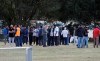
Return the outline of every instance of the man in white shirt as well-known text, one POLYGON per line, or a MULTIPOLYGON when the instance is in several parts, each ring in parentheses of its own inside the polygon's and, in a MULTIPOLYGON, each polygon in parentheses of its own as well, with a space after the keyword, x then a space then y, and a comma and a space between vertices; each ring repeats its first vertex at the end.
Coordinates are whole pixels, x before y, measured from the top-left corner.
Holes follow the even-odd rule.
POLYGON ((40 44, 38 42, 39 34, 39 30, 40 29, 36 28, 33 30, 33 34, 34 44, 36 43, 36 45, 40 44))
POLYGON ((55 45, 58 46, 59 44, 59 39, 58 41, 59 35, 59 27, 56 26, 54 30, 54 37, 55 45))
POLYGON ((69 42, 67 37, 68 37, 69 32, 68 31, 65 27, 64 29, 61 33, 61 34, 63 37, 64 43, 65 41, 65 45, 68 45, 68 41, 69 42))

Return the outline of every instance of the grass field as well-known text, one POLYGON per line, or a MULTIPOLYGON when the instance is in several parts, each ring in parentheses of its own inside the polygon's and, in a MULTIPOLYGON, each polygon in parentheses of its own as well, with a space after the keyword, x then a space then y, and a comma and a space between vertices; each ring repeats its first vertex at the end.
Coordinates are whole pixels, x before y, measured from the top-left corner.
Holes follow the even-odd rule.
MULTIPOLYGON (((93 48, 92 44, 89 44, 89 48, 79 48, 81 49, 76 48, 76 46, 72 44, 68 45, 70 46, 61 46, 47 47, 43 48, 42 46, 33 46, 33 50, 32 57, 33 61, 100 61, 100 48, 93 48)), ((9 51, 5 51, 5 53, 2 49, 2 52, 0 49, 0 61, 11 61, 11 60, 10 59, 10 58, 14 59, 12 61, 20 61, 24 61, 25 59, 24 54, 25 56, 24 50, 17 50, 19 51, 15 50, 13 52, 9 51)), ((0 47, 3 47, 4 48, 8 46, 3 46, 3 43, 0 43, 0 47)))

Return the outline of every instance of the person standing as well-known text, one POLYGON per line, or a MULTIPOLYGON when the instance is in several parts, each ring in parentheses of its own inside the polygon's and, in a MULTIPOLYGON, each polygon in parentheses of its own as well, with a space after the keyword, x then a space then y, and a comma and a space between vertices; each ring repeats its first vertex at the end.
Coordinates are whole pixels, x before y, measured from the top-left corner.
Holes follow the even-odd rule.
POLYGON ((10 46, 14 46, 14 41, 15 35, 15 31, 12 24, 9 29, 9 37, 8 35, 9 39, 9 44, 10 46))
POLYGON ((50 33, 50 42, 51 40, 50 45, 53 46, 54 46, 54 28, 55 27, 51 26, 50 33))
POLYGON ((42 26, 40 26, 39 31, 39 46, 42 46, 43 38, 43 30, 42 26))
POLYGON ((46 47, 47 37, 47 28, 48 27, 44 26, 43 31, 43 47, 46 47))
POLYGON ((89 41, 88 34, 88 29, 85 25, 84 31, 83 42, 83 47, 87 46, 85 47, 88 48, 88 39, 89 41))
POLYGON ((48 31, 47 36, 48 40, 47 41, 47 45, 50 46, 51 46, 50 36, 50 32, 51 28, 50 25, 47 30, 48 31))
POLYGON ((93 35, 94 43, 93 41, 94 45, 93 44, 94 47, 95 49, 95 45, 98 49, 99 39, 100 31, 97 25, 93 30, 93 35))
POLYGON ((25 26, 24 28, 23 33, 23 45, 25 42, 27 46, 28 43, 28 30, 25 26))
POLYGON ((33 44, 37 43, 36 42, 36 27, 33 27, 33 44))
POLYGON ((61 35, 63 36, 63 39, 65 43, 65 45, 70 45, 67 43, 69 43, 68 39, 68 35, 69 33, 67 29, 65 27, 63 31, 62 29, 61 35))
POLYGON ((16 47, 21 47, 22 45, 22 41, 20 39, 20 34, 21 28, 20 30, 20 25, 17 25, 16 29, 14 30, 16 31, 15 34, 15 39, 16 47))
POLYGON ((33 37, 34 41, 33 41, 35 45, 36 42, 36 45, 39 45, 39 28, 37 26, 33 31, 33 37))
POLYGON ((29 34, 29 45, 32 46, 33 35, 33 31, 32 27, 30 27, 29 34))
POLYGON ((4 45, 5 43, 5 46, 8 41, 8 31, 9 31, 7 26, 3 28, 2 32, 4 39, 4 45))
POLYGON ((79 25, 78 29, 77 30, 78 42, 77 48, 78 46, 78 48, 82 48, 83 44, 83 36, 84 30, 82 25, 79 25))
POLYGON ((60 45, 59 44, 59 39, 58 41, 59 37, 59 27, 57 25, 54 30, 54 41, 56 46, 60 45))

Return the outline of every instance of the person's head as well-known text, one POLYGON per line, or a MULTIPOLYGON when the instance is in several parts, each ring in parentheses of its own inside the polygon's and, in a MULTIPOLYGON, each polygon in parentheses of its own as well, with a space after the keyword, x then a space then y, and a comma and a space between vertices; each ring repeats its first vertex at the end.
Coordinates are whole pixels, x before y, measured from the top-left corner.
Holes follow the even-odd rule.
POLYGON ((68 28, 64 27, 64 31, 65 30, 68 28))
POLYGON ((13 28, 13 25, 10 25, 11 28, 13 28))
POLYGON ((96 25, 95 28, 98 28, 100 26, 96 25))

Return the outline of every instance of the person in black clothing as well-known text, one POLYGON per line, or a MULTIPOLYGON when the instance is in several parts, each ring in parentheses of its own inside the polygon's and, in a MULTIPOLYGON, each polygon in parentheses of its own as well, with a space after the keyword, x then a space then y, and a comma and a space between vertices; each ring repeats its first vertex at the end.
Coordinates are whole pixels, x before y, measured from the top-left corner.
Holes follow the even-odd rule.
POLYGON ((47 41, 47 46, 50 46, 51 45, 50 36, 50 29, 51 31, 50 25, 47 30, 48 31, 47 36, 48 40, 47 41))
POLYGON ((30 27, 29 34, 29 45, 32 46, 33 36, 33 31, 32 27, 30 27))
POLYGON ((62 30, 64 30, 64 27, 60 27, 60 32, 59 30, 60 38, 60 45, 65 45, 65 43, 63 39, 63 36, 61 34, 62 30))
POLYGON ((78 42, 77 48, 82 48, 83 44, 83 38, 84 30, 83 25, 79 25, 78 29, 77 30, 78 42))
POLYGON ((50 45, 53 46, 54 46, 54 28, 55 27, 51 26, 50 33, 50 42, 51 40, 50 45))
POLYGON ((69 28, 70 36, 70 41, 74 41, 73 40, 74 28, 72 25, 70 29, 69 28))
POLYGON ((43 30, 42 26, 40 26, 39 31, 39 46, 42 46, 43 38, 43 30))
POLYGON ((89 40, 88 35, 88 29, 85 25, 84 30, 84 32, 83 36, 84 34, 83 39, 83 47, 85 47, 85 45, 87 49, 88 47, 88 38, 89 40))
POLYGON ((13 25, 11 25, 9 29, 9 42, 10 46, 14 46, 14 43, 15 31, 13 27, 13 25))

